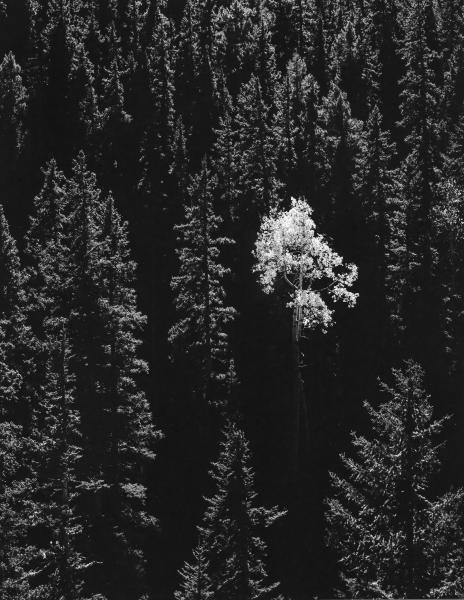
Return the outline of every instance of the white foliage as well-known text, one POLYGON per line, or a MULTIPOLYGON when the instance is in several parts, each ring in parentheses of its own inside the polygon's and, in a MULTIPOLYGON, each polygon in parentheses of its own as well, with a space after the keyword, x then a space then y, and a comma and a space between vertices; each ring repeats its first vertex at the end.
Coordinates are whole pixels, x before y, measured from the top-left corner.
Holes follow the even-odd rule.
POLYGON ((331 305, 339 300, 351 307, 355 305, 358 295, 350 290, 357 278, 357 267, 353 264, 345 264, 342 257, 332 250, 322 235, 317 233, 310 206, 303 200, 292 199, 292 206, 287 212, 275 212, 263 219, 256 243, 255 256, 257 262, 255 269, 265 292, 271 293, 278 278, 282 277, 291 287, 291 297, 288 306, 301 310, 301 319, 303 327, 311 329, 318 327, 326 330, 333 320, 333 309, 331 305))

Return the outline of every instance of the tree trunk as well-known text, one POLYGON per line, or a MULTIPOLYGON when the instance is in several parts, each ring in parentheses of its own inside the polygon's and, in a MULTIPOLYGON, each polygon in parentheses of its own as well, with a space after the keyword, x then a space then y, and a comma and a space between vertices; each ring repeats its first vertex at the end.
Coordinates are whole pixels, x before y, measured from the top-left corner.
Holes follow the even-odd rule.
MULTIPOLYGON (((293 311, 292 334, 292 369, 293 373, 292 377, 293 381, 291 418, 290 435, 290 453, 289 476, 291 480, 297 480, 300 469, 300 464, 304 449, 304 442, 307 438, 308 427, 308 423, 304 391, 304 384, 301 372, 301 359, 300 340, 302 328, 302 322, 303 312, 301 307, 296 304, 293 311)), ((300 274, 300 291, 302 288, 302 274, 300 274)))

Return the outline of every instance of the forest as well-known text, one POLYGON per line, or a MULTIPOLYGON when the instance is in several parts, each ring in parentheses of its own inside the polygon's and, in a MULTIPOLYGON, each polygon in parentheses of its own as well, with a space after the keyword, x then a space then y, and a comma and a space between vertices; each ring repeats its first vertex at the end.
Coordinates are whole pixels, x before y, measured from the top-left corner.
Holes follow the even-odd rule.
POLYGON ((0 600, 307 600, 311 598, 464 598, 464 6, 461 0, 0 0, 0 600))

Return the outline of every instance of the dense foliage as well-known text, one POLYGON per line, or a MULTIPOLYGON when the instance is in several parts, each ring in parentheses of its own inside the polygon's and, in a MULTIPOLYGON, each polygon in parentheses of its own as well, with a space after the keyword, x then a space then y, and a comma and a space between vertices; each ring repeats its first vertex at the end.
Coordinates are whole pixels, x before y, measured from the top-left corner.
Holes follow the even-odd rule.
MULTIPOLYGON (((247 482, 252 463, 262 504, 284 506, 289 512, 258 543, 269 542, 268 566, 250 549, 257 598, 266 587, 259 572, 282 582, 278 592, 293 598, 333 595, 335 589, 358 594, 380 593, 460 595, 462 540, 457 525, 462 515, 458 489, 464 482, 463 426, 464 355, 464 7, 453 0, 0 0, 0 421, 0 599, 122 600, 171 597, 183 584, 179 571, 195 546, 194 560, 182 570, 186 591, 197 576, 205 599, 220 594, 206 532, 215 519, 206 516, 198 538, 196 527, 204 512, 203 497, 217 499, 229 484, 207 476, 226 422, 243 422, 243 430, 227 428, 226 445, 235 439, 247 456, 240 481, 247 482), (339 455, 351 453, 350 430, 360 432, 354 443, 362 455, 355 471, 375 497, 384 462, 396 457, 404 440, 393 438, 373 472, 364 465, 376 448, 369 435, 370 419, 383 433, 401 430, 401 384, 408 379, 416 390, 418 424, 426 428, 432 407, 438 423, 449 414, 436 443, 443 442, 440 474, 430 479, 419 512, 437 529, 421 536, 424 548, 433 537, 444 563, 419 562, 410 587, 370 571, 369 555, 345 554, 358 526, 331 519, 329 538, 342 541, 326 547, 325 497, 332 496, 329 472, 339 472, 339 455), (309 263, 297 295, 299 256, 309 250, 321 263, 309 263), (394 368, 391 404, 384 404, 376 380, 389 381, 394 368), (295 338, 295 306, 306 324, 295 338), (298 212, 307 220, 300 233, 291 225, 298 212), (279 224, 290 233, 290 241, 280 237, 279 224)), ((229 568, 235 551, 227 541, 221 549, 229 568)), ((396 507, 398 489, 392 484, 386 503, 396 507)), ((429 474, 436 455, 424 449, 429 474)), ((385 512, 386 527, 402 535, 385 512)), ((229 460, 223 452, 212 473, 229 460)), ((400 548, 392 560, 402 561, 400 548)))

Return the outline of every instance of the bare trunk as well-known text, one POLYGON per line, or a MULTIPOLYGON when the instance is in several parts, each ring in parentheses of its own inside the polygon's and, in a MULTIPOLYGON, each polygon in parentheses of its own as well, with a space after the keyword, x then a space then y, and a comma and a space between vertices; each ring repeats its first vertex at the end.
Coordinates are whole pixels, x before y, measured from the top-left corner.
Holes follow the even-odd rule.
MULTIPOLYGON (((293 375, 292 412, 290 432, 290 454, 289 477, 294 480, 298 477, 300 466, 300 461, 304 448, 304 442, 307 438, 308 422, 304 391, 304 384, 301 372, 301 358, 300 341, 303 322, 303 314, 302 307, 296 303, 293 313, 292 332, 292 365, 293 375)), ((300 278, 299 285, 301 291, 303 283, 302 273, 300 273, 300 278)))

